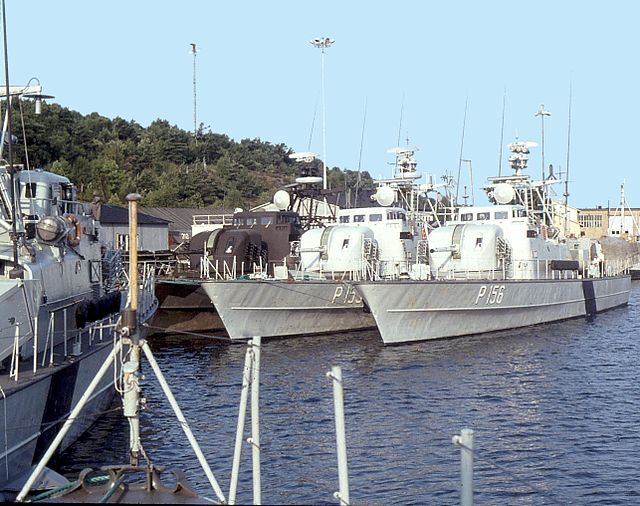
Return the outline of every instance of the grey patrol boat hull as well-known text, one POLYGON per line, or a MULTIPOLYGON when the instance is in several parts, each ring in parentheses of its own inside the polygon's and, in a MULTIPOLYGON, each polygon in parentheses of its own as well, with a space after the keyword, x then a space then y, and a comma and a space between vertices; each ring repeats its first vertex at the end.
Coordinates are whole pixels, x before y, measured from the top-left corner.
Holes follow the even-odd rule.
POLYGON ((304 335, 348 331, 375 327, 375 322, 371 314, 364 312, 361 298, 352 287, 340 282, 332 281, 310 281, 294 282, 266 280, 203 281, 202 286, 215 306, 231 339, 246 339, 256 336, 267 337, 304 335))
POLYGON ((630 275, 589 279, 547 280, 504 280, 494 281, 482 280, 474 281, 466 280, 354 282, 353 284, 371 310, 385 344, 390 344, 459 336, 510 329, 577 317, 595 313, 627 304, 629 299, 630 275))

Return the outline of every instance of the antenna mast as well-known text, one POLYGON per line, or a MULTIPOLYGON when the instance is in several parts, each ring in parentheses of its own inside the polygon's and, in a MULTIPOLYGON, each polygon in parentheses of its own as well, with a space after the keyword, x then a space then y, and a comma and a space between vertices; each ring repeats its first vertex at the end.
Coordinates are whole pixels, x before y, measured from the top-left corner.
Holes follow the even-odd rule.
POLYGON ((24 276, 24 271, 19 264, 17 227, 18 211, 16 203, 16 181, 15 174, 16 170, 13 165, 12 150, 12 138, 11 99, 9 79, 8 51, 5 2, 6 1, 2 0, 2 18, 5 67, 5 91, 7 100, 6 115, 7 115, 8 141, 8 159, 11 190, 10 194, 11 198, 12 224, 11 237, 13 245, 13 268, 9 273, 10 279, 22 279, 24 276))
POLYGON ((566 169, 565 178, 565 189, 564 193, 565 201, 565 218, 564 235, 567 236, 568 232, 568 198, 570 194, 568 190, 569 176, 570 148, 571 124, 572 95, 572 84, 570 80, 569 95, 568 120, 567 143, 566 169))
POLYGON ((464 140, 466 124, 467 113, 468 103, 468 95, 465 101, 465 106, 463 122, 461 141, 460 153, 459 157, 458 176, 457 174, 458 185, 456 186, 456 190, 455 203, 457 204, 458 200, 459 186, 461 174, 462 158, 463 154, 464 140))
POLYGON ((401 133, 403 118, 404 102, 405 96, 403 92, 400 112, 399 125, 396 146, 400 146, 401 133))
POLYGON ((541 169, 542 181, 546 180, 545 179, 545 168, 544 145, 544 118, 552 114, 544 109, 544 104, 540 104, 540 108, 534 115, 534 117, 541 117, 541 159, 542 171, 541 169))
POLYGON ((365 99, 364 113, 363 120, 361 136, 360 149, 359 154, 358 169, 356 185, 355 192, 355 205, 358 206, 358 194, 359 188, 361 181, 361 166, 363 146, 367 112, 367 99, 365 99))
POLYGON ((506 87, 505 85, 503 96, 503 100, 501 130, 500 136, 499 151, 499 159, 498 176, 501 176, 503 152, 504 130, 505 117, 506 103, 506 87))

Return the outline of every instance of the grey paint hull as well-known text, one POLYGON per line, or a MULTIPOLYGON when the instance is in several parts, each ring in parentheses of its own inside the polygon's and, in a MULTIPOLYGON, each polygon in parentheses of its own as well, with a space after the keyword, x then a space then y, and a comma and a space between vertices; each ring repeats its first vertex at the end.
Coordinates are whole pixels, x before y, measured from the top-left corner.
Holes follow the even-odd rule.
POLYGON ((302 335, 346 331, 375 327, 375 322, 370 314, 364 312, 361 299, 354 289, 340 282, 326 281, 311 281, 288 283, 284 281, 225 281, 203 282, 202 286, 213 302, 231 339, 244 339, 256 336, 266 337, 302 335))
MULTIPOLYGON (((105 361, 113 347, 112 339, 106 339, 103 343, 95 344, 93 350, 86 352, 74 361, 67 361, 55 367, 39 369, 35 377, 31 371, 22 371, 20 381, 16 382, 3 376, 2 386, 6 396, 0 399, 0 486, 21 477, 26 478, 26 474, 45 452, 71 411, 95 376, 96 372, 105 361)), ((62 442, 59 451, 63 451, 75 441, 110 405, 114 398, 113 373, 109 371, 96 389, 92 397, 62 442)))
POLYGON ((516 328, 591 314, 627 304, 629 299, 630 276, 577 280, 529 280, 473 281, 466 280, 432 281, 364 282, 353 283, 371 310, 384 342, 389 344, 458 336, 516 328))

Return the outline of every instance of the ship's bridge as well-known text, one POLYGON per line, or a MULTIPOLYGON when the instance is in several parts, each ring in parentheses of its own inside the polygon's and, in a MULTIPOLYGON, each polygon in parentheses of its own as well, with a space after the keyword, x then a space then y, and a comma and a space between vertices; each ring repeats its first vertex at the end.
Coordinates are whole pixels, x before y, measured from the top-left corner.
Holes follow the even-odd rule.
POLYGON ((338 214, 338 224, 344 224, 367 225, 384 223, 385 222, 389 224, 393 223, 402 224, 407 221, 407 214, 405 209, 394 207, 382 207, 378 208, 363 208, 341 209, 338 214))
POLYGON ((455 224, 463 224, 473 222, 485 224, 486 223, 495 223, 503 225, 510 223, 527 223, 528 219, 528 214, 526 208, 520 205, 494 205, 483 207, 463 207, 458 209, 456 218, 451 222, 455 224))

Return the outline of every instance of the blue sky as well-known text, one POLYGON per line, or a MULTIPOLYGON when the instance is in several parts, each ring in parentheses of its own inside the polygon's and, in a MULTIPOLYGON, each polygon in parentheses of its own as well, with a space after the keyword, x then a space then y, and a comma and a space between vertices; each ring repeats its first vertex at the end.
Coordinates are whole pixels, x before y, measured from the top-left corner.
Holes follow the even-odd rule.
MULTIPOLYGON (((619 205, 620 184, 624 181, 628 204, 640 208, 640 179, 633 151, 639 137, 637 119, 640 112, 638 62, 640 4, 635 2, 543 1, 530 2, 426 1, 364 2, 351 1, 206 1, 174 2, 137 0, 33 2, 7 0, 11 82, 21 84, 36 75, 57 103, 85 114, 95 112, 111 118, 119 116, 146 126, 158 117, 187 130, 193 129, 193 61, 188 45, 194 41, 200 49, 197 59, 197 120, 235 139, 254 138, 285 144, 298 151, 306 151, 315 114, 311 151, 322 154, 321 53, 307 42, 312 38, 328 36, 336 40, 325 56, 327 163, 345 168, 369 170, 373 177, 390 175, 392 157, 385 151, 399 143, 420 148, 416 155, 420 173, 458 175, 465 104, 468 100, 463 157, 472 160, 477 203, 484 203, 479 188, 498 169, 503 97, 506 89, 503 172, 506 166, 507 144, 516 138, 540 142, 541 122, 533 116, 542 103, 553 115, 545 120, 545 161, 559 172, 566 169, 569 95, 572 86, 570 170, 570 204, 580 207, 619 205)), ((530 174, 541 174, 540 148, 531 150, 530 174)))

